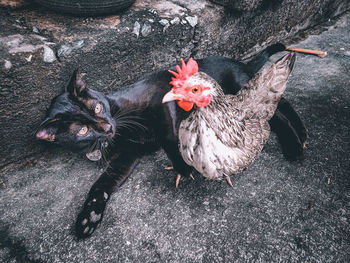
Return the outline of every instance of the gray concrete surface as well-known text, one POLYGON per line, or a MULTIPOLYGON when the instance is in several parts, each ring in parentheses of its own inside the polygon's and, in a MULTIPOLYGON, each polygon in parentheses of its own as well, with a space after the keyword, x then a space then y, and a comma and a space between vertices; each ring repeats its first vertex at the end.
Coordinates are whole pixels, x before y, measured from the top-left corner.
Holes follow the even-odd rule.
POLYGON ((223 7, 206 0, 137 0, 131 8, 122 13, 105 17, 73 17, 49 12, 37 5, 31 4, 21 9, 10 11, 0 7, 0 106, 0 128, 0 169, 10 163, 44 151, 30 134, 35 130, 43 119, 51 98, 59 94, 75 68, 79 68, 89 86, 104 92, 108 92, 121 86, 132 83, 146 73, 174 64, 181 58, 191 57, 198 58, 214 54, 240 58, 247 52, 257 52, 267 45, 276 42, 283 42, 294 37, 299 32, 332 19, 350 9, 350 0, 244 0, 239 3, 253 3, 255 7, 251 11, 243 12, 228 11, 223 7))
POLYGON ((259 158, 245 171, 233 178, 233 189, 225 183, 206 181, 199 175, 195 175, 196 180, 183 179, 179 188, 175 189, 175 174, 162 169, 170 164, 163 152, 144 157, 132 176, 111 198, 101 227, 87 240, 77 241, 71 233, 76 216, 92 183, 99 177, 100 169, 95 164, 62 149, 53 149, 41 156, 35 156, 23 164, 6 166, 1 172, 0 209, 0 261, 5 262, 349 262, 350 254, 350 86, 350 15, 344 17, 333 27, 319 35, 311 36, 294 46, 325 50, 329 55, 325 58, 299 55, 287 87, 286 96, 293 104, 305 121, 309 131, 305 160, 301 163, 291 163, 284 160, 279 146, 273 134, 259 158))

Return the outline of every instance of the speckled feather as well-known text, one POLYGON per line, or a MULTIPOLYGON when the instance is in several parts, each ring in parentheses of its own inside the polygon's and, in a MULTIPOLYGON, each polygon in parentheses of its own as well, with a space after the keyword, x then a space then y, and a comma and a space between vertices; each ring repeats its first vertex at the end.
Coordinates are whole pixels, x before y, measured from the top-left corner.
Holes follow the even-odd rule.
POLYGON ((206 82, 211 84, 213 98, 210 104, 205 107, 197 108, 191 113, 189 117, 181 122, 179 130, 180 151, 185 162, 192 166, 204 176, 209 179, 221 180, 226 177, 241 171, 252 163, 262 150, 270 134, 270 129, 268 121, 273 115, 277 107, 277 105, 286 87, 286 84, 295 60, 295 54, 289 54, 270 66, 265 68, 254 77, 240 92, 235 95, 224 95, 222 89, 214 80, 204 73, 198 72, 191 77, 193 82, 206 82))

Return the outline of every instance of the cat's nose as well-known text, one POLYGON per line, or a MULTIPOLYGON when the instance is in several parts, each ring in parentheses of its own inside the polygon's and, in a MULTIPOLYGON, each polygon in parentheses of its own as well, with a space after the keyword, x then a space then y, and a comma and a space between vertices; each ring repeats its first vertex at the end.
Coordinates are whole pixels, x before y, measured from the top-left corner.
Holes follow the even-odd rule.
POLYGON ((103 129, 105 133, 112 133, 113 131, 112 125, 108 123, 106 123, 102 125, 103 129))

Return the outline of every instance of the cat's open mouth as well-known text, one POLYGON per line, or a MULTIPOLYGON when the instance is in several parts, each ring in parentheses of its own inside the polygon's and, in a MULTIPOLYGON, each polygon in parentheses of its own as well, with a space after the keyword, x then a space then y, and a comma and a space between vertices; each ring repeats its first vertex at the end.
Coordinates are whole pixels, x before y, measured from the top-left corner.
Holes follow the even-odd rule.
POLYGON ((100 150, 97 149, 97 150, 87 153, 86 152, 86 156, 89 160, 94 161, 98 161, 102 158, 102 154, 100 150))
MULTIPOLYGON (((97 149, 91 152, 87 153, 86 152, 86 156, 89 160, 94 161, 99 161, 102 157, 102 153, 100 149, 97 149)), ((108 142, 106 141, 102 143, 101 144, 101 149, 104 149, 108 147, 108 142)))

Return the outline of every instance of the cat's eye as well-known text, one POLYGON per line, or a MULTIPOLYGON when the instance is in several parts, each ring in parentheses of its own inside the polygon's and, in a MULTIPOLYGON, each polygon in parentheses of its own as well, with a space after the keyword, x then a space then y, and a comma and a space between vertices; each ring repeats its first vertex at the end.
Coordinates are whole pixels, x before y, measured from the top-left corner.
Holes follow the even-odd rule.
POLYGON ((79 130, 77 134, 80 136, 82 136, 86 135, 86 134, 88 131, 88 127, 85 125, 83 125, 80 130, 79 130))
POLYGON ((97 103, 94 110, 95 114, 99 114, 102 110, 103 108, 101 104, 99 103, 97 103))

